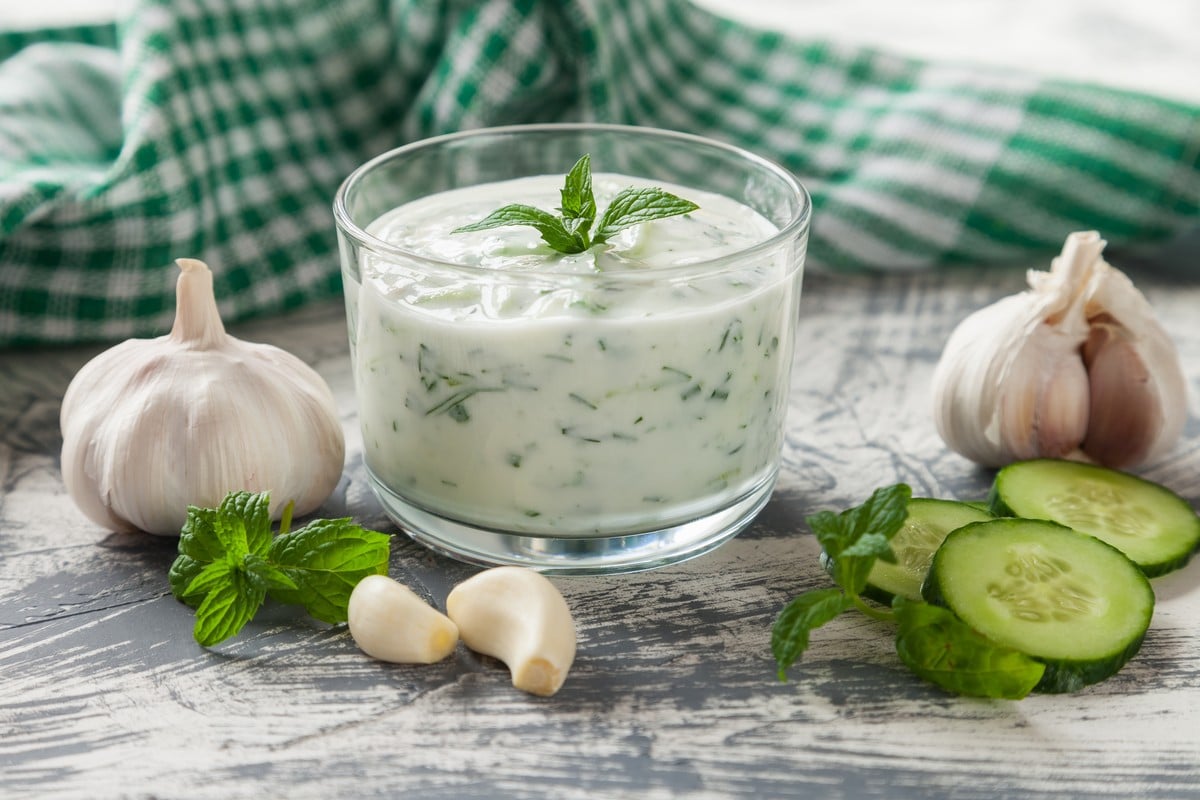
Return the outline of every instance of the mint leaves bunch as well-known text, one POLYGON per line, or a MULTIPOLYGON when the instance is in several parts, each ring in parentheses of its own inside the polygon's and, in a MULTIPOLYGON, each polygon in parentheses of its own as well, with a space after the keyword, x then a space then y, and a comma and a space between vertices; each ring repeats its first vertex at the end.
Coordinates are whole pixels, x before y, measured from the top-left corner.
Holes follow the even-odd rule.
POLYGON ((279 602, 302 605, 312 617, 331 623, 345 622, 350 593, 361 578, 374 574, 386 574, 390 547, 389 535, 363 529, 348 518, 314 521, 289 533, 292 503, 285 508, 279 534, 273 536, 268 493, 232 492, 215 509, 190 506, 179 540, 179 554, 168 572, 173 596, 196 609, 194 639, 203 646, 212 646, 237 634, 256 613, 268 596, 279 602))
POLYGON ((824 510, 805 519, 830 560, 835 587, 802 593, 783 608, 773 626, 771 643, 779 680, 786 680, 786 670, 808 649, 810 633, 853 607, 871 618, 898 623, 895 648, 902 662, 918 676, 957 694, 986 697, 1016 699, 1026 696, 1043 676, 1044 665, 1017 650, 992 642, 944 608, 896 596, 891 609, 870 605, 860 597, 876 559, 896 562, 889 541, 903 526, 912 489, 904 483, 876 490, 865 503, 837 514, 824 510))
POLYGON ((537 229, 546 243, 554 250, 566 254, 581 253, 596 245, 604 244, 620 231, 639 224, 692 212, 699 208, 697 204, 657 188, 627 188, 617 194, 601 216, 595 232, 590 232, 596 220, 597 209, 593 192, 589 153, 579 159, 566 176, 557 215, 529 205, 512 204, 501 207, 478 222, 457 228, 452 233, 479 231, 508 226, 529 226, 537 229))

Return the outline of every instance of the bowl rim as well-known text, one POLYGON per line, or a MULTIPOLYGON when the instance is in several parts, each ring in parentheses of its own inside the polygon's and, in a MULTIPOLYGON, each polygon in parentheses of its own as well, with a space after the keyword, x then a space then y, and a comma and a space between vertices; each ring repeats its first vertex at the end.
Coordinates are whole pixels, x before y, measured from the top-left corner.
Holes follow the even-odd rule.
MULTIPOLYGON (((684 264, 596 274, 610 280, 619 280, 626 276, 642 280, 648 277, 720 271, 721 267, 734 267, 800 237, 808 227, 812 213, 812 200, 806 188, 792 172, 777 162, 737 146, 705 137, 664 128, 604 123, 573 122, 509 125, 471 129, 425 138, 387 150, 359 165, 341 183, 334 196, 333 211, 338 232, 375 254, 404 261, 417 261, 441 268, 479 275, 496 275, 496 268, 474 266, 440 259, 395 245, 368 232, 354 221, 347 205, 347 196, 353 186, 382 164, 417 150, 443 146, 453 142, 472 138, 567 132, 616 133, 677 141, 734 156, 763 170, 783 182, 799 200, 797 211, 787 223, 770 236, 736 251, 684 264)), ((582 275, 568 270, 538 269, 536 276, 563 276, 578 280, 582 275)), ((534 273, 518 273, 532 277, 534 273)))

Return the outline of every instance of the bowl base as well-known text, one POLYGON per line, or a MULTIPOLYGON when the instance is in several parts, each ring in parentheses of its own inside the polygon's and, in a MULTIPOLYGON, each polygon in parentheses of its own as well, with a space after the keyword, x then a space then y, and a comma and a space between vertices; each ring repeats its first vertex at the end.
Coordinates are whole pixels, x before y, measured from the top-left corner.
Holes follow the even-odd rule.
POLYGON ((388 516, 412 539, 439 553, 455 559, 483 566, 517 565, 554 575, 590 575, 638 572, 679 563, 711 551, 746 528, 771 497, 777 473, 772 471, 765 480, 731 503, 701 518, 641 533, 591 537, 561 537, 517 534, 489 529, 445 517, 410 503, 369 475, 369 483, 388 516))

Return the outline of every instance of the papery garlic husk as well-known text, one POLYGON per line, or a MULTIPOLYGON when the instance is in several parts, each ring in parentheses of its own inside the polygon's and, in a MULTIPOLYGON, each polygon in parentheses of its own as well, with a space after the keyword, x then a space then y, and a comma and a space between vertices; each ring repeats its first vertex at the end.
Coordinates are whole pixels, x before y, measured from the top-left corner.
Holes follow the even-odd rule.
POLYGON ((1096 231, 1071 233, 1049 272, 1029 271, 1027 291, 1003 299, 968 316, 951 334, 935 370, 932 389, 934 417, 938 432, 949 447, 972 461, 992 468, 1034 457, 1059 457, 1091 461, 1115 468, 1129 468, 1166 453, 1178 440, 1187 417, 1186 384, 1177 350, 1144 296, 1125 275, 1101 258, 1105 243, 1096 231))
POLYGON ((344 438, 333 395, 325 381, 303 361, 274 346, 242 341, 226 334, 215 302, 212 273, 202 261, 179 258, 176 317, 171 333, 154 339, 130 339, 102 353, 82 367, 68 386, 60 411, 63 480, 70 495, 89 519, 113 531, 139 530, 162 535, 179 535, 189 505, 215 508, 230 491, 270 492, 272 518, 277 520, 290 500, 298 517, 319 507, 339 481, 344 462, 344 438))

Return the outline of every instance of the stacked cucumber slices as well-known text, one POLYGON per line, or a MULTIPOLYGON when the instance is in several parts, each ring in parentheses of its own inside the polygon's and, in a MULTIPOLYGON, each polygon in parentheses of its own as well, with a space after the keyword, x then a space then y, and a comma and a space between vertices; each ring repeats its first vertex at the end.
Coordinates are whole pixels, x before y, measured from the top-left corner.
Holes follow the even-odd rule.
POLYGON ((951 609, 962 621, 992 641, 1024 653, 1046 666, 1034 691, 1069 692, 1114 675, 1137 651, 1150 623, 1155 596, 1145 575, 1123 553, 1096 538, 1050 521, 1006 518, 972 523, 951 532, 937 550, 922 590, 926 601, 951 609))
MULTIPOLYGON (((956 619, 1002 650, 1024 655, 1042 668, 1032 691, 1069 692, 1112 676, 1137 652, 1151 621, 1155 598, 1149 579, 1184 566, 1200 545, 1200 518, 1185 500, 1158 484, 1107 468, 1064 460, 1038 459, 1011 464, 998 472, 986 504, 919 498, 909 500, 906 517, 889 539, 894 561, 877 558, 867 575, 861 594, 889 605, 900 614, 899 654, 913 670, 928 677, 928 664, 917 665, 905 651, 905 614, 921 601, 951 611, 956 619)), ((836 558, 825 558, 826 566, 834 576, 836 558)))

